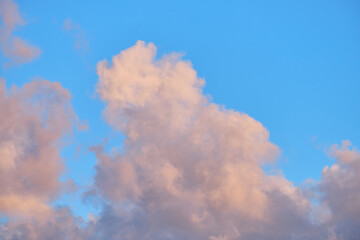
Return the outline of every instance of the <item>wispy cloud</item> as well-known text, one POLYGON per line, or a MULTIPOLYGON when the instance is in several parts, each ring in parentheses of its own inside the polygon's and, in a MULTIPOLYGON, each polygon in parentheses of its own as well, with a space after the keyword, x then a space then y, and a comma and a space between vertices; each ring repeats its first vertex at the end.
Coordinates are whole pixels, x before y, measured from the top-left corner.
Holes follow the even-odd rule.
POLYGON ((75 40, 74 46, 76 50, 80 50, 85 51, 88 49, 88 41, 86 40, 86 36, 84 31, 81 28, 79 24, 75 23, 72 19, 68 18, 64 21, 62 30, 69 32, 71 35, 75 40))
POLYGON ((14 2, 10 0, 0 0, 0 15, 2 20, 2 24, 0 28, 0 49, 3 53, 9 60, 4 66, 8 66, 30 62, 41 54, 41 50, 37 47, 33 46, 26 41, 19 37, 13 36, 13 32, 16 26, 21 25, 25 25, 25 22, 22 18, 18 10, 18 6, 14 2))

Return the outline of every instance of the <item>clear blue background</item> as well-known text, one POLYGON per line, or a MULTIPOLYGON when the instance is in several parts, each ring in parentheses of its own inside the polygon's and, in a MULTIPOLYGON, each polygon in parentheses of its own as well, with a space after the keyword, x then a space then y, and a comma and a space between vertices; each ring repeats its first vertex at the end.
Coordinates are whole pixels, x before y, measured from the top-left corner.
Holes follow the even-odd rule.
MULTIPOLYGON (((5 77, 8 85, 13 84, 20 85, 37 76, 53 81, 58 81, 71 91, 73 98, 72 103, 79 118, 89 122, 90 130, 85 132, 76 132, 71 144, 64 149, 63 154, 70 169, 63 178, 74 178, 79 184, 88 184, 94 171, 95 157, 85 149, 106 139, 111 143, 109 148, 121 145, 122 136, 113 133, 101 116, 104 104, 95 97, 96 63, 104 58, 108 59, 134 44, 138 39, 155 43, 160 55, 174 51, 186 53, 185 58, 192 62, 200 77, 204 77, 206 81, 204 92, 211 95, 214 102, 248 114, 263 124, 270 131, 270 139, 282 149, 282 156, 276 165, 288 179, 298 184, 309 178, 320 179, 322 167, 331 164, 323 149, 348 138, 356 147, 360 145, 360 2, 355 0, 258 1, 254 0, 242 1, 78 1, 64 0, 60 1, 18 0, 20 12, 27 22, 26 26, 18 28, 15 33, 43 50, 40 58, 28 64, 0 70, 0 76, 5 77), (88 49, 79 51, 74 48, 75 37, 62 29, 65 18, 70 18, 80 26, 89 45, 88 49), (81 148, 80 154, 76 157, 76 148, 81 148)), ((79 197, 64 197, 63 202, 70 202, 77 214, 84 216, 88 209, 80 203, 79 197)), ((5 62, 1 55, 0 65, 5 62)))

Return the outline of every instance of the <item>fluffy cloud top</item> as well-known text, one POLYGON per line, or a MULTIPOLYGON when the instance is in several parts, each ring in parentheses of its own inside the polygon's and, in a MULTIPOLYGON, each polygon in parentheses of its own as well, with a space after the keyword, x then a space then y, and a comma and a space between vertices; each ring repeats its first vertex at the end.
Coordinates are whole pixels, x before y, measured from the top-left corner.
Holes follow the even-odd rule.
POLYGON ((190 62, 181 60, 178 54, 171 54, 156 60, 156 46, 139 41, 134 45, 113 58, 112 65, 105 61, 98 63, 98 93, 107 104, 105 115, 109 123, 127 136, 124 145, 124 154, 113 157, 108 156, 100 151, 96 151, 99 159, 95 184, 102 197, 110 202, 110 206, 116 213, 105 211, 100 222, 112 217, 126 222, 126 227, 122 228, 110 227, 104 230, 104 238, 116 239, 116 236, 132 236, 124 239, 245 239, 249 238, 286 239, 303 234, 302 230, 307 226, 310 203, 302 195, 301 191, 281 176, 267 176, 262 169, 262 164, 275 161, 278 154, 278 148, 268 140, 269 133, 260 123, 245 114, 225 109, 209 101, 202 93, 203 79, 198 78, 190 62))
POLYGON ((29 62, 40 55, 41 51, 40 49, 31 45, 26 41, 18 37, 12 36, 13 31, 17 25, 24 25, 25 23, 20 14, 18 10, 18 6, 11 0, 0 0, 0 14, 2 22, 0 29, 0 49, 3 53, 9 60, 6 66, 25 63, 29 62))

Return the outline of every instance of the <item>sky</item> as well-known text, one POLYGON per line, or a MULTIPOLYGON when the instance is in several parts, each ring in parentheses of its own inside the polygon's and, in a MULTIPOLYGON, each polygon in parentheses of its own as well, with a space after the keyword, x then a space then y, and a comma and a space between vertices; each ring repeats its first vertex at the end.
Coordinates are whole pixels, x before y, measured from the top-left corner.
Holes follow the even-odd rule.
POLYGON ((0 239, 201 239, 218 240, 247 239, 355 239, 359 238, 360 212, 360 154, 358 150, 360 143, 360 4, 356 1, 156 1, 46 1, 0 0, 0 189, 0 239))

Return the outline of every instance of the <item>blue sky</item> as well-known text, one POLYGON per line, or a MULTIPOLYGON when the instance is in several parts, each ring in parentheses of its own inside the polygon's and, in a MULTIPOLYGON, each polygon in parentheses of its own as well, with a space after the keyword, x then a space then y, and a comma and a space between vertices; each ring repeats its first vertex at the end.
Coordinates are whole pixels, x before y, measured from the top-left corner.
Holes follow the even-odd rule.
POLYGON ((360 5, 355 1, 227 1, 221 4, 216 1, 202 2, 150 1, 108 1, 103 3, 76 1, 18 1, 19 8, 27 22, 27 26, 17 29, 16 33, 42 49, 42 57, 28 64, 1 70, 1 75, 7 79, 8 83, 21 84, 37 76, 53 81, 60 81, 73 95, 72 103, 79 118, 89 122, 90 131, 79 134, 79 141, 86 141, 93 144, 88 135, 109 138, 109 130, 101 119, 102 103, 95 99, 96 63, 103 59, 108 59, 139 40, 156 43, 160 55, 171 52, 180 52, 185 54, 184 58, 192 62, 199 76, 206 79, 205 93, 211 95, 214 102, 248 114, 263 124, 270 131, 270 139, 283 150, 282 159, 278 164, 288 178, 299 184, 307 178, 319 179, 322 167, 329 163, 323 149, 348 138, 356 146, 360 144, 360 93, 360 43, 359 15, 360 5), (69 18, 79 26, 84 34, 84 40, 88 42, 88 48, 76 50, 74 46, 75 36, 63 30, 64 21, 69 18))
MULTIPOLYGON (((141 40, 154 43, 158 49, 158 56, 173 52, 184 53, 183 59, 191 61, 195 70, 207 82, 203 92, 212 96, 212 101, 227 108, 246 113, 263 124, 270 133, 270 140, 281 148, 282 154, 276 165, 288 179, 297 185, 309 178, 319 180, 324 166, 332 164, 325 152, 331 145, 349 139, 355 147, 360 145, 360 3, 356 1, 309 1, 134 1, 31 1, 17 0, 19 10, 27 24, 17 28, 14 33, 41 49, 41 55, 32 62, 7 68, 0 68, 0 77, 7 79, 7 85, 21 85, 38 77, 59 82, 71 92, 74 110, 80 120, 88 122, 89 131, 75 131, 72 141, 62 151, 69 168, 65 178, 73 178, 84 185, 94 174, 95 155, 86 149, 103 141, 109 141, 108 152, 113 147, 121 145, 124 136, 112 131, 101 116, 105 104, 97 97, 95 87, 98 80, 96 65, 100 60, 108 59, 141 40), (70 31, 63 27, 67 18, 75 27, 70 31), (78 40, 82 45, 78 48, 74 47, 78 40), (75 153, 81 148, 80 155, 75 153)), ((72 203, 81 216, 83 210, 78 198, 72 203)), ((4 55, 0 55, 0 65, 6 62, 4 55)))

